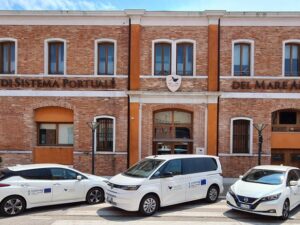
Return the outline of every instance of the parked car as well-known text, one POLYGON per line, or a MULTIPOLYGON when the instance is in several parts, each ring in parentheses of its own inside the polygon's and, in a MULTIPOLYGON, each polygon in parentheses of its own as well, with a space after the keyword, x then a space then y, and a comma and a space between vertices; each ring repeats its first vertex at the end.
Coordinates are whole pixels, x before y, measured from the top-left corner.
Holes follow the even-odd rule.
POLYGON ((53 164, 33 164, 29 165, 19 165, 2 169, 0 171, 0 212, 6 216, 12 216, 20 214, 26 209, 41 206, 75 202, 85 201, 89 204, 96 204, 104 201, 104 190, 106 186, 107 179, 100 177, 83 173, 63 165, 53 164))
POLYGON ((157 155, 148 157, 133 166, 123 173, 116 175, 110 179, 106 191, 106 202, 116 207, 129 211, 139 211, 144 215, 148 216, 153 214, 161 207, 194 200, 206 198, 207 202, 214 202, 218 200, 219 193, 223 191, 223 181, 221 165, 218 157, 198 155, 157 155))
POLYGON ((233 209, 264 215, 281 217, 283 219, 287 219, 291 210, 298 206, 300 202, 300 171, 298 168, 285 166, 274 166, 258 166, 251 169, 235 183, 230 188, 226 197, 228 206, 233 209))

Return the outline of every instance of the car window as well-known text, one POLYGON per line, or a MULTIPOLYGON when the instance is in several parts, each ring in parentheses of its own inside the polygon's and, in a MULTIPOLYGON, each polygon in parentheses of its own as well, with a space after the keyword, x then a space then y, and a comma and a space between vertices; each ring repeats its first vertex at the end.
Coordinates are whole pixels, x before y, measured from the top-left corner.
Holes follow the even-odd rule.
POLYGON ((188 159, 183 159, 183 174, 190 174, 202 172, 207 172, 217 170, 218 167, 217 164, 216 160, 213 158, 186 158, 188 159))
POLYGON ((7 168, 2 168, 4 169, 0 169, 0 181, 6 179, 15 175, 15 173, 7 168))
POLYGON ((42 169, 34 169, 19 171, 18 174, 25 179, 44 180, 51 180, 51 174, 49 169, 45 168, 40 168, 42 169))
POLYGON ((145 178, 151 175, 164 161, 165 160, 151 159, 144 159, 128 169, 128 170, 123 173, 123 175, 133 177, 145 178))
POLYGON ((299 176, 298 176, 296 171, 294 170, 290 170, 288 174, 287 181, 287 186, 289 186, 289 182, 292 181, 298 181, 299 180, 299 176))
POLYGON ((176 159, 174 160, 170 160, 165 167, 163 171, 163 173, 170 172, 174 175, 178 175, 182 174, 182 172, 181 159, 176 159))
POLYGON ((285 172, 283 171, 269 170, 263 169, 252 169, 241 179, 246 182, 257 183, 265 184, 270 185, 279 185, 283 183, 285 172))
POLYGON ((72 180, 77 179, 77 175, 79 175, 79 174, 73 171, 67 169, 59 168, 50 168, 51 173, 53 181, 54 180, 72 180))

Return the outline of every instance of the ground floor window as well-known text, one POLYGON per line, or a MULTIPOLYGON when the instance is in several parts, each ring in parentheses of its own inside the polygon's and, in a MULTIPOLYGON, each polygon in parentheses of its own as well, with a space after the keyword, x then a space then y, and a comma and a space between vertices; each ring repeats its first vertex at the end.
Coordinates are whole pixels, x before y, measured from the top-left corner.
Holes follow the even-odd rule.
POLYGON ((158 111, 154 113, 154 117, 153 140, 153 154, 183 154, 192 153, 193 146, 192 117, 192 113, 175 109, 177 110, 170 110, 158 111))
POLYGON ((96 141, 97 139, 96 146, 96 151, 103 152, 112 152, 114 148, 114 118, 102 117, 103 118, 99 118, 96 120, 99 124, 98 128, 96 132, 96 141))
POLYGON ((38 130, 38 144, 41 145, 53 146, 54 145, 73 145, 73 124, 67 123, 39 123, 38 130))
POLYGON ((233 119, 232 120, 232 146, 232 153, 237 154, 249 154, 250 152, 251 138, 251 127, 252 129, 251 121, 250 119, 242 118, 235 118, 233 119))

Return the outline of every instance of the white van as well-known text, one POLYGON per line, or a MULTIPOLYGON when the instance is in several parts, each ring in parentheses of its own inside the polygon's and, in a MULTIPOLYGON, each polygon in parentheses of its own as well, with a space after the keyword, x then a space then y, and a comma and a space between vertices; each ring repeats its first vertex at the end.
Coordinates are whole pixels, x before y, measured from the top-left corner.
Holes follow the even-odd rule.
POLYGON ((195 155, 159 155, 148 157, 133 166, 123 173, 110 178, 106 192, 106 202, 116 207, 129 211, 139 211, 144 215, 148 216, 153 214, 161 207, 199 199, 206 198, 208 202, 214 202, 218 200, 219 193, 223 192, 223 181, 221 165, 218 157, 213 156, 195 155))

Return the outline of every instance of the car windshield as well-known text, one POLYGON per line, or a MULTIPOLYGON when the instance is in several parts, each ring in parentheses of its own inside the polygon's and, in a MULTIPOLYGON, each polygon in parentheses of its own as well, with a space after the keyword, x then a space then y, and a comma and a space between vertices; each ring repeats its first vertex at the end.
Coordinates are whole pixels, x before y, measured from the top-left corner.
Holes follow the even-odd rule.
POLYGON ((130 168, 125 172, 123 174, 127 176, 143 178, 147 178, 149 176, 161 165, 164 160, 152 159, 146 159, 136 164, 130 168))
POLYGON ((253 169, 242 178, 243 181, 248 182, 265 184, 272 185, 279 185, 283 183, 284 177, 285 172, 281 171, 272 170, 254 169, 253 169))

